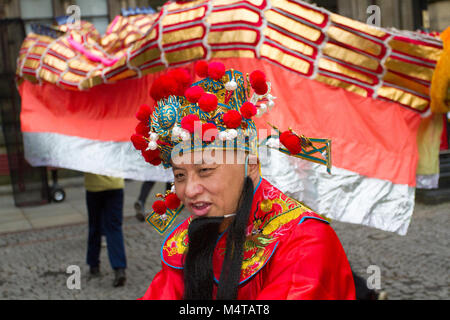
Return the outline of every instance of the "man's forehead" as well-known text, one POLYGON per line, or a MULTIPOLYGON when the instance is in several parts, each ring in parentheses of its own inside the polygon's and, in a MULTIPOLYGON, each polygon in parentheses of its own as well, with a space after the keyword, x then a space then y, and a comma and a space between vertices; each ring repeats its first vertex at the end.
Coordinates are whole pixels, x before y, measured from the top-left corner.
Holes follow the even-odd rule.
POLYGON ((172 157, 172 165, 174 169, 181 168, 186 165, 218 164, 244 164, 246 155, 243 151, 229 150, 221 150, 213 149, 211 150, 205 150, 201 151, 187 152, 181 155, 176 155, 172 157))

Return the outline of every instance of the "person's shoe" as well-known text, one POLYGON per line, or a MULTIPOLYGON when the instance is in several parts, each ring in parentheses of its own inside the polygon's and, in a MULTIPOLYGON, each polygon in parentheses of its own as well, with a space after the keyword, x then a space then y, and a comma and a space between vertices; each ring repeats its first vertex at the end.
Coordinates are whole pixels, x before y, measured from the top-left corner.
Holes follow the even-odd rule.
POLYGON ((117 287, 124 286, 124 285, 126 281, 125 269, 116 269, 115 272, 115 278, 113 284, 114 287, 117 287))
POLYGON ((93 266, 95 267, 90 267, 90 273, 91 277, 96 277, 100 276, 100 267, 98 266, 93 266))
POLYGON ((386 291, 382 291, 378 293, 377 301, 378 300, 388 300, 388 293, 386 291))
POLYGON ((134 203, 134 207, 136 211, 136 216, 137 220, 141 222, 145 221, 144 210, 144 206, 142 202, 138 200, 134 203))

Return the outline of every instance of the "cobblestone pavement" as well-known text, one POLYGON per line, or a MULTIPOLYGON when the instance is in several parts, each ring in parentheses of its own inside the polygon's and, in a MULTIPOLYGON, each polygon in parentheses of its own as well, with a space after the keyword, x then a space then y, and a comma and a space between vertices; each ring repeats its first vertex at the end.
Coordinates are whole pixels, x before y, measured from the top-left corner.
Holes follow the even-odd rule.
MULTIPOLYGON (((119 288, 112 288, 113 273, 109 265, 106 248, 101 249, 101 277, 89 279, 88 267, 85 262, 87 231, 87 224, 83 223, 0 235, 0 299, 135 299, 143 295, 155 274, 160 268, 159 249, 164 238, 152 230, 148 224, 139 222, 133 217, 127 217, 124 221, 125 244, 128 263, 126 286, 119 288), (78 265, 81 269, 81 289, 68 289, 66 284, 68 276, 66 270, 69 265, 78 265)), ((449 225, 450 203, 431 206, 418 203, 407 235, 402 236, 362 226, 336 222, 331 223, 341 240, 354 271, 366 278, 371 275, 366 270, 371 265, 378 265, 381 271, 381 289, 387 291, 390 299, 449 299, 449 272, 450 260, 449 237, 449 225)), ((179 222, 187 216, 184 212, 177 220, 179 222)))

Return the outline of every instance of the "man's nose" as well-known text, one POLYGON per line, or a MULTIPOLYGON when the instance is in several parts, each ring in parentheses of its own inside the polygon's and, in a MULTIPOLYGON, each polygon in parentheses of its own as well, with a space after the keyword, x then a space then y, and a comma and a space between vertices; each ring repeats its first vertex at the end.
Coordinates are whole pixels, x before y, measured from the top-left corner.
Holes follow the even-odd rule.
POLYGON ((202 193, 204 189, 202 184, 201 183, 200 179, 194 175, 189 177, 188 178, 186 184, 185 192, 185 196, 190 199, 193 199, 202 193))

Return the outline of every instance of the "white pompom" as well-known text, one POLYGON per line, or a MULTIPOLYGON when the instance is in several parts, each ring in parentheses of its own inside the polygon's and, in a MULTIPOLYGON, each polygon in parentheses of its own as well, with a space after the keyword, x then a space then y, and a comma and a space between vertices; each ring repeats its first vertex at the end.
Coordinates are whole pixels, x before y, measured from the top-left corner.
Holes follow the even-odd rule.
POLYGON ((171 190, 171 193, 176 193, 175 189, 175 185, 172 185, 171 188, 170 192, 171 190))
POLYGON ((223 141, 227 140, 228 135, 226 131, 223 131, 219 132, 218 136, 219 140, 223 141))
POLYGON ((274 106, 276 104, 271 100, 269 100, 267 104, 267 105, 270 111, 274 106))
POLYGON ((225 84, 225 89, 229 91, 233 91, 237 89, 237 84, 234 80, 234 79, 226 83, 225 84))
POLYGON ((259 109, 260 109, 262 113, 263 111, 263 113, 267 111, 267 105, 264 103, 261 104, 259 109))
POLYGON ((159 145, 155 142, 157 141, 150 141, 148 145, 148 149, 152 150, 156 150, 158 146, 159 145))
POLYGON ((151 132, 149 138, 150 136, 150 140, 153 141, 154 141, 158 140, 159 136, 157 133, 153 132, 151 132))
POLYGON ((231 140, 236 138, 238 134, 236 130, 234 129, 229 129, 228 131, 228 135, 231 139, 231 140))
POLYGON ((233 139, 231 134, 230 134, 229 130, 226 130, 225 133, 225 140, 230 141, 233 139))
POLYGON ((172 134, 174 137, 178 137, 179 136, 181 132, 181 128, 177 126, 174 126, 172 130, 172 134))
POLYGON ((180 138, 184 141, 186 141, 190 139, 191 137, 190 138, 190 133, 188 131, 184 130, 183 130, 180 135, 180 138))

